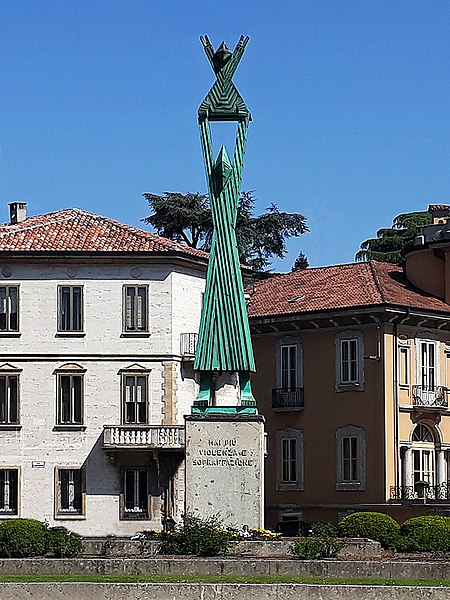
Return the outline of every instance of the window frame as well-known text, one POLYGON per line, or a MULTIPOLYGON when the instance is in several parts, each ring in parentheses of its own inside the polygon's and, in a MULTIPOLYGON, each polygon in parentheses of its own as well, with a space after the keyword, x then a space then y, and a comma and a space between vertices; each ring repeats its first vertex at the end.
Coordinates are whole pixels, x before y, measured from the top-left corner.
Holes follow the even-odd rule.
MULTIPOLYGON (((150 411, 149 384, 149 370, 144 370, 140 371, 134 370, 123 370, 121 373, 121 424, 125 426, 129 425, 134 426, 148 425, 150 422, 150 411), (144 422, 135 420, 131 422, 126 421, 127 403, 126 398, 127 388, 126 381, 127 377, 133 377, 136 382, 139 377, 143 378, 145 382, 145 413, 146 417, 144 422)), ((134 398, 135 411, 135 415, 139 414, 138 405, 139 407, 139 402, 134 398)), ((137 390, 137 384, 133 387, 137 390)))
POLYGON ((5 519, 12 518, 16 518, 20 517, 21 511, 21 467, 14 465, 2 465, 0 468, 0 472, 9 471, 15 471, 17 475, 16 488, 16 501, 17 505, 15 511, 5 511, 0 509, 0 520, 5 519))
MULTIPOLYGON (((366 443, 365 430, 361 427, 351 425, 336 429, 336 490, 341 491, 351 490, 354 491, 364 491, 366 488, 366 443), (349 439, 356 439, 357 439, 356 457, 349 456, 349 461, 357 459, 356 470, 357 479, 349 479, 345 477, 345 463, 346 459, 344 449, 344 440, 349 439)), ((350 471, 352 468, 351 461, 350 463, 350 471)), ((350 449, 352 444, 350 442, 350 449)))
POLYGON ((5 399, 6 410, 5 412, 11 413, 11 405, 9 389, 8 383, 9 379, 14 378, 16 379, 16 418, 15 422, 10 419, 1 420, 1 411, 0 414, 0 427, 15 426, 20 425, 21 416, 20 413, 20 371, 4 371, 0 368, 0 386, 1 384, 1 380, 4 376, 5 380, 5 391, 6 401, 5 399))
MULTIPOLYGON (((124 284, 122 290, 122 333, 126 335, 130 335, 149 334, 149 284, 124 284), (145 320, 145 327, 141 327, 129 328, 127 324, 127 290, 130 288, 134 288, 137 292, 140 287, 145 291, 145 305, 143 313, 145 320)), ((136 313, 134 316, 135 320, 137 321, 137 305, 132 312, 136 313)))
POLYGON ((411 384, 411 366, 410 359, 411 361, 410 349, 409 345, 403 344, 398 344, 398 361, 399 383, 400 388, 409 388, 411 384), (404 363, 402 358, 402 357, 404 357, 404 363))
POLYGON ((12 335, 20 333, 20 285, 18 284, 2 285, 1 284, 0 289, 5 287, 5 299, 6 305, 5 310, 7 325, 4 329, 0 329, 0 335, 12 335), (10 296, 8 291, 13 288, 16 290, 17 298, 17 310, 16 314, 17 324, 16 328, 12 328, 10 325, 10 317, 11 313, 10 308, 11 303, 10 300, 10 296))
POLYGON ((75 465, 59 465, 55 467, 54 474, 54 516, 55 520, 78 520, 86 518, 86 474, 83 466, 75 465), (60 474, 64 471, 73 471, 79 473, 79 486, 80 510, 61 510, 61 483, 60 474))
MULTIPOLYGON (((432 365, 433 371, 433 387, 430 391, 434 390, 441 385, 440 372, 440 361, 441 357, 440 350, 440 344, 438 340, 428 337, 416 337, 416 383, 423 388, 424 374, 424 369, 428 369, 429 371, 430 365, 424 365, 423 358, 423 345, 426 344, 428 348, 427 355, 429 357, 429 348, 433 347, 433 360, 434 364, 432 365)), ((429 378, 429 373, 428 371, 427 379, 429 378)), ((427 381, 427 390, 429 384, 427 381)))
POLYGON ((57 290, 58 301, 57 306, 58 309, 57 314, 57 332, 62 335, 69 334, 84 334, 84 286, 76 284, 59 284, 57 290), (70 288, 70 295, 69 304, 70 302, 69 328, 63 328, 63 288, 70 288), (80 312, 79 316, 80 322, 80 328, 76 330, 73 326, 74 317, 73 308, 73 289, 80 289, 80 312))
POLYGON ((278 431, 276 435, 277 469, 276 474, 276 489, 280 491, 299 490, 304 490, 304 440, 302 430, 289 427, 278 431), (284 449, 286 441, 295 441, 295 457, 290 456, 290 462, 294 462, 296 479, 288 481, 284 480, 284 466, 285 464, 284 449))
MULTIPOLYGON (((335 385, 336 391, 364 391, 364 336, 362 331, 358 330, 347 330, 336 333, 335 342, 335 385), (356 355, 354 360, 356 372, 356 379, 343 380, 343 370, 344 344, 348 344, 352 341, 356 341, 356 355)), ((348 355, 348 366, 349 376, 351 376, 351 364, 352 360, 349 352, 348 355)), ((350 351, 350 344, 348 348, 350 351)))
POLYGON ((84 428, 84 416, 85 394, 85 376, 86 370, 75 364, 69 364, 61 367, 53 372, 56 376, 56 411, 55 428, 84 428), (73 399, 70 400, 71 404, 72 417, 70 421, 62 421, 62 398, 63 393, 62 378, 65 377, 70 377, 70 388, 72 397, 73 383, 74 378, 80 378, 80 405, 79 409, 80 417, 80 421, 75 421, 73 417, 74 409, 72 405, 73 399))
MULTIPOLYGON (((150 471, 149 467, 136 465, 134 466, 121 467, 120 488, 119 517, 120 521, 150 521, 153 517, 150 490, 150 471), (138 511, 131 510, 127 511, 126 506, 126 491, 125 474, 128 472, 137 472, 139 471, 145 473, 146 481, 146 497, 144 501, 144 505, 145 507, 143 511, 136 510, 138 511), (133 516, 126 516, 128 515, 135 515, 133 516)), ((139 494, 139 482, 138 484, 138 496, 139 494)))

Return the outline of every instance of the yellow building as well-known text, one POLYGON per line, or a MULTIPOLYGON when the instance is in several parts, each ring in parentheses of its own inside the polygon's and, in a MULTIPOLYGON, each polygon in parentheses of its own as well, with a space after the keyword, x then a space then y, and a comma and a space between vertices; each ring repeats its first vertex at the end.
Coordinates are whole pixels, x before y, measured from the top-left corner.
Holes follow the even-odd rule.
POLYGON ((450 412, 448 404, 448 389, 450 385, 450 259, 450 208, 446 205, 434 205, 429 207, 435 224, 420 229, 412 247, 407 252, 405 269, 388 263, 368 262, 302 270, 255 283, 250 289, 249 311, 257 368, 253 383, 255 396, 267 421, 268 443, 266 498, 266 524, 272 527, 279 522, 335 521, 352 510, 368 510, 388 513, 400 521, 419 514, 450 514, 450 412))

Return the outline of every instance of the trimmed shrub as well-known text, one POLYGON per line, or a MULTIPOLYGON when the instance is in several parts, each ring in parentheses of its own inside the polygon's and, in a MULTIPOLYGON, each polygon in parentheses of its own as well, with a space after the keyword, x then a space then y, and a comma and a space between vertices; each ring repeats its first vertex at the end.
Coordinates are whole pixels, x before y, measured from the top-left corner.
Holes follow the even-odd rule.
POLYGON ((349 515, 343 518, 338 524, 339 535, 345 537, 368 538, 380 542, 383 548, 393 548, 396 544, 400 526, 393 518, 383 513, 371 512, 357 512, 349 515))
POLYGON ((395 545, 396 551, 409 552, 450 552, 450 517, 438 516, 421 516, 419 517, 414 517, 404 522, 400 527, 400 534, 395 545))
POLYGON ((204 519, 190 515, 186 515, 181 526, 176 528, 172 531, 165 531, 161 532, 161 542, 159 554, 178 555, 217 556, 226 554, 231 546, 236 540, 236 536, 232 533, 223 529, 218 519, 214 517, 204 519))
POLYGON ((299 540, 295 542, 290 546, 289 550, 291 554, 301 559, 310 560, 325 558, 334 558, 345 545, 345 543, 333 537, 324 537, 322 538, 312 538, 304 540, 299 540))
POLYGON ((31 519, 10 519, 0 524, 0 557, 5 558, 21 558, 39 556, 43 556, 48 552, 49 534, 47 526, 43 523, 39 521, 31 519))
POLYGON ((331 523, 327 523, 317 522, 312 525, 311 530, 311 535, 314 537, 336 537, 339 535, 337 526, 331 523))
POLYGON ((58 558, 67 558, 79 556, 83 549, 83 544, 81 536, 63 527, 55 527, 48 530, 49 536, 49 552, 54 556, 58 558))

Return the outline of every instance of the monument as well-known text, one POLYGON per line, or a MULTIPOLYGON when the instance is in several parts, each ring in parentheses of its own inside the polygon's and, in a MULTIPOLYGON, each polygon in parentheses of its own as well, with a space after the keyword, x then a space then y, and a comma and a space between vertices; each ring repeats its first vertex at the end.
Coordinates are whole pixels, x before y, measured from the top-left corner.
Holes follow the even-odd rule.
POLYGON ((191 414, 185 417, 186 435, 186 513, 203 517, 218 516, 227 526, 263 527, 264 419, 258 412, 251 388, 250 374, 255 368, 235 230, 248 128, 252 116, 232 79, 250 38, 242 35, 233 53, 223 41, 216 51, 207 37, 200 38, 209 61, 216 76, 216 81, 199 108, 198 118, 214 228, 194 368, 199 378, 199 394, 193 403, 191 414), (226 148, 222 146, 215 160, 212 152, 211 122, 236 122, 237 128, 233 160, 229 158, 226 148))

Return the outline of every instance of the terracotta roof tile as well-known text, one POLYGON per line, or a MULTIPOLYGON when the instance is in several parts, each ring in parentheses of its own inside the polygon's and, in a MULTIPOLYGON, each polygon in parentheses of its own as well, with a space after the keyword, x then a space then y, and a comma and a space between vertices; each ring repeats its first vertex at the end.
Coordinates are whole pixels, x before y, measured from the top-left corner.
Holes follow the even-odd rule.
POLYGON ((297 271, 258 282, 249 286, 246 291, 250 294, 249 317, 263 317, 305 313, 380 305, 393 305, 440 312, 450 313, 450 305, 439 299, 419 290, 408 283, 403 274, 402 268, 388 263, 368 262, 308 269, 297 271))
POLYGON ((208 259, 208 254, 204 252, 122 223, 112 219, 74 208, 28 218, 17 224, 0 224, 0 251, 41 252, 175 252, 195 257, 208 259))

